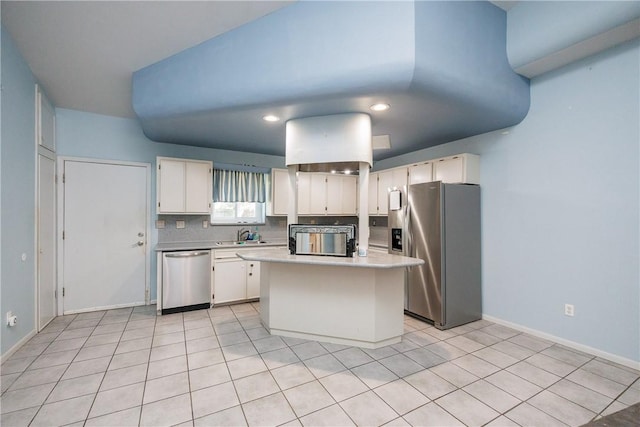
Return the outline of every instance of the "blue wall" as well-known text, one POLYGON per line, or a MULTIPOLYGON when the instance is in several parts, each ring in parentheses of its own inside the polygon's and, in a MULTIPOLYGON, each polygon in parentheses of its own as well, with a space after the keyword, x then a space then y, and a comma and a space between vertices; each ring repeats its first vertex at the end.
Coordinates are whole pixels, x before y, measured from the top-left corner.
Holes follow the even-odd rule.
POLYGON ((507 135, 497 131, 378 162, 374 168, 382 169, 463 152, 469 152, 481 155, 483 259, 483 311, 487 315, 629 359, 640 363, 639 186, 639 124, 640 62, 639 43, 637 39, 621 46, 531 80, 531 106, 528 116, 507 135), (575 317, 566 317, 563 313, 564 303, 575 304, 575 317))
POLYGON ((0 180, 2 213, 1 218, 1 261, 0 314, 2 318, 1 327, 1 350, 3 354, 35 329, 35 268, 34 257, 35 233, 35 80, 28 66, 16 48, 10 35, 2 29, 1 42, 2 109, 1 141, 1 176, 0 180), (19 319, 16 326, 9 328, 4 321, 6 313, 10 309, 19 319), (22 254, 26 254, 26 260, 22 261, 22 254))
POLYGON ((154 227, 157 216, 155 212, 156 200, 155 170, 156 156, 161 156, 210 160, 217 163, 244 164, 270 168, 275 167, 280 168, 284 167, 284 157, 245 153, 172 144, 156 143, 146 138, 137 120, 113 117, 65 109, 56 108, 57 156, 103 159, 148 163, 153 165, 151 181, 151 215, 149 219, 151 226, 151 234, 149 244, 149 254, 151 258, 151 274, 150 279, 151 299, 156 299, 156 259, 153 250, 157 242, 157 231, 154 227))
MULTIPOLYGON (((488 315, 632 360, 640 362, 639 186, 639 78, 640 48, 638 40, 536 78, 531 83, 531 109, 524 121, 504 135, 497 131, 375 163, 376 170, 462 152, 481 154, 481 184, 483 188, 483 311, 488 315), (575 318, 563 316, 564 303, 575 304, 575 318)), ((1 166, 2 228, 1 313, 12 310, 22 318, 16 329, 2 328, 2 354, 34 329, 34 237, 35 161, 33 121, 34 78, 6 33, 2 32, 2 137, 1 166), (22 253, 27 253, 27 262, 19 260, 22 253)), ((61 109, 57 109, 59 155, 145 162, 154 164, 156 155, 210 159, 220 162, 283 167, 283 158, 155 143, 145 138, 136 121, 61 109)))

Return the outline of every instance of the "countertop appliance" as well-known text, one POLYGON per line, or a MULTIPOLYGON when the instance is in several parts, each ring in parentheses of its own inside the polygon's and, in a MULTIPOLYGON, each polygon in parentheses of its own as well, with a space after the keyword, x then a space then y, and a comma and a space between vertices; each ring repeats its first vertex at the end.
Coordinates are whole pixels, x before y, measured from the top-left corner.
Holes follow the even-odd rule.
POLYGON ((166 314, 207 308, 211 307, 211 250, 198 250, 196 251, 185 251, 163 252, 162 273, 162 314, 166 314))
POLYGON ((355 250, 355 242, 356 230, 355 225, 316 225, 290 224, 289 229, 289 249, 291 254, 304 255, 314 255, 331 256, 352 257, 355 250))
POLYGON ((480 319, 482 314, 481 289, 480 187, 476 185, 460 184, 446 184, 439 181, 416 184, 391 190, 389 194, 389 252, 423 259, 426 264, 408 268, 405 277, 405 312, 415 317, 430 320, 438 329, 447 329, 480 319))

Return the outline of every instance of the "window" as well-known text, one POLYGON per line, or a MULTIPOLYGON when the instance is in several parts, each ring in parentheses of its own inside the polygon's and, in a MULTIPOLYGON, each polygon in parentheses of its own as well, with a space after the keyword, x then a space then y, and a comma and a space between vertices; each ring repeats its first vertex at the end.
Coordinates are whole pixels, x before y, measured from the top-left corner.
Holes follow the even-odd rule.
POLYGON ((243 223, 254 224, 265 224, 266 177, 265 173, 252 172, 232 170, 214 169, 213 180, 213 206, 210 223, 215 224, 239 224, 243 223))
POLYGON ((242 223, 261 224, 265 224, 265 203, 255 202, 214 202, 211 217, 211 224, 237 224, 242 223))

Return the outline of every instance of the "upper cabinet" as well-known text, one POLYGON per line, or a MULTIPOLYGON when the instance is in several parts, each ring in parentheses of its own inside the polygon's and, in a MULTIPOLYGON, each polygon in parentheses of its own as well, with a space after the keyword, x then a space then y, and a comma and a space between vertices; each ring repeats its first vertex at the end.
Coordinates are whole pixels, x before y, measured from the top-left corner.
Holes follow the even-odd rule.
POLYGON ((424 162, 426 163, 416 164, 409 167, 409 172, 408 177, 409 185, 429 182, 433 181, 433 162, 424 162))
POLYGON ((269 215, 287 215, 289 200, 289 173, 287 169, 272 169, 271 174, 271 199, 269 205, 269 215))
POLYGON ((212 195, 212 171, 213 165, 211 161, 204 161, 158 157, 157 162, 157 214, 195 214, 206 215, 210 214, 212 195))
POLYGON ((388 215, 388 191, 394 188, 401 188, 407 185, 408 168, 404 167, 371 173, 369 183, 369 215, 388 215))
POLYGON ((52 152, 56 152, 55 135, 55 110, 53 106, 49 101, 38 84, 36 84, 35 93, 36 131, 36 140, 39 146, 43 147, 52 152))
MULTIPOLYGON (((298 172, 297 177, 298 215, 322 215, 349 216, 357 214, 357 177, 349 175, 340 175, 320 173, 312 173, 298 172)), ((271 197, 269 215, 287 215, 289 199, 289 182, 288 169, 272 169, 271 178, 271 197)))
POLYGON ((480 178, 480 165, 479 156, 471 154, 466 153, 435 160, 433 162, 433 181, 441 181, 447 183, 456 183, 479 184, 480 178))
POLYGON ((357 214, 357 177, 349 175, 342 175, 318 173, 306 173, 300 172, 298 175, 298 215, 333 215, 337 216, 357 214))
POLYGON ((326 175, 318 173, 307 173, 299 172, 297 178, 298 186, 297 190, 298 198, 298 215, 325 215, 327 203, 327 192, 326 175))
POLYGON ((329 215, 357 215, 357 202, 358 198, 357 187, 357 177, 348 175, 327 175, 326 180, 327 197, 326 212, 329 215))

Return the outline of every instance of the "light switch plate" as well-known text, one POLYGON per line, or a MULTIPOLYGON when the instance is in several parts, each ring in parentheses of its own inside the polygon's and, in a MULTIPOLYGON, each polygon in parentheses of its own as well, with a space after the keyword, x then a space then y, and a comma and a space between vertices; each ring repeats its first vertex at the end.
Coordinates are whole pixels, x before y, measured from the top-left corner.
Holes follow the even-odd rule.
POLYGON ((202 223, 202 227, 204 228, 208 228, 209 224, 209 221, 207 220, 203 220, 202 223))
POLYGON ((176 220, 176 228, 179 229, 184 229, 185 227, 185 221, 183 220, 176 220))
POLYGON ((156 220, 156 229, 164 229, 165 227, 165 220, 156 220))

